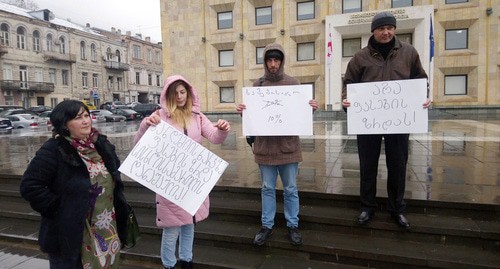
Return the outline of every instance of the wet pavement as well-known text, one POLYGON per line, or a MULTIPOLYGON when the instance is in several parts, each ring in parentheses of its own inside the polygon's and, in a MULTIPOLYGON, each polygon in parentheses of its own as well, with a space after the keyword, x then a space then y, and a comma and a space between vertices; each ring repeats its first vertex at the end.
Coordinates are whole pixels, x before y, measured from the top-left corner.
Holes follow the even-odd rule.
MULTIPOLYGON (((500 118, 465 118, 430 119, 429 124, 429 132, 425 134, 411 134, 410 139, 410 153, 407 174, 406 198, 410 199, 493 204, 500 204, 500 118)), ((345 119, 334 120, 322 119, 314 121, 314 136, 301 137, 304 161, 300 164, 298 179, 299 191, 307 191, 329 193, 359 195, 359 165, 357 153, 356 136, 347 134, 347 127, 345 119)), ((223 186, 235 186, 259 188, 261 184, 258 167, 253 160, 253 155, 242 134, 240 117, 235 115, 224 115, 232 123, 232 132, 222 145, 213 145, 204 140, 203 145, 228 162, 229 166, 217 184, 223 186)), ((43 142, 51 136, 48 128, 21 131, 15 130, 10 134, 0 134, 0 174, 22 174, 30 160, 43 142)), ((138 126, 138 122, 126 122, 124 123, 99 123, 95 127, 109 137, 116 146, 119 157, 123 161, 133 146, 133 138, 138 126)), ((378 172, 377 196, 386 197, 386 180, 387 172, 383 147, 378 172)), ((215 120, 217 116, 211 115, 210 119, 215 120)))

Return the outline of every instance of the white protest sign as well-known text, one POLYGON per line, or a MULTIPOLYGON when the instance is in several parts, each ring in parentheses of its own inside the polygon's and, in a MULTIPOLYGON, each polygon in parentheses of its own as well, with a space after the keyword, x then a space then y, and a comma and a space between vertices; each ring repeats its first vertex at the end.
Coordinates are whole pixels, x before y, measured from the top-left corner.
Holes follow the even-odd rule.
POLYGON ((163 121, 158 125, 149 127, 121 165, 119 171, 182 208, 192 215, 194 215, 229 164, 198 143, 163 121))
POLYGON ((427 97, 427 79, 412 79, 406 80, 382 81, 378 82, 347 84, 347 98, 350 102, 351 106, 347 108, 347 114, 348 134, 375 134, 398 133, 428 133, 428 111, 422 107, 427 97))
POLYGON ((243 136, 276 136, 299 135, 313 135, 313 117, 312 108, 308 103, 312 98, 312 85, 294 85, 292 86, 272 86, 250 87, 244 87, 242 90, 243 103, 247 106, 242 115, 243 136))

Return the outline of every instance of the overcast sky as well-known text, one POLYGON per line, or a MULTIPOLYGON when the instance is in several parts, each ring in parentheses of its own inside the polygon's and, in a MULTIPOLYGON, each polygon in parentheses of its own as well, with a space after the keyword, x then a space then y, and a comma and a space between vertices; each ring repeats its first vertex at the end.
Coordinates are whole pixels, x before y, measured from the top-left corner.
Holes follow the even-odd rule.
POLYGON ((40 9, 48 9, 54 13, 57 18, 64 19, 70 18, 72 22, 86 26, 86 23, 90 23, 91 27, 96 27, 109 30, 113 27, 121 30, 123 35, 127 31, 131 31, 132 35, 136 33, 141 33, 143 37, 150 36, 152 42, 161 42, 160 2, 160 0, 31 0, 38 5, 40 9))

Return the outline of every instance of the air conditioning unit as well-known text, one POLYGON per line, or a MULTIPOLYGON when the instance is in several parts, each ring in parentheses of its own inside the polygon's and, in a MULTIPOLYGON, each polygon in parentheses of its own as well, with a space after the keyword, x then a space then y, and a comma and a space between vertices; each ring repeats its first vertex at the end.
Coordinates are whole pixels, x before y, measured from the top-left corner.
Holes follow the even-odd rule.
POLYGON ((5 90, 4 92, 4 96, 10 96, 8 97, 12 96, 12 91, 10 90, 5 90))
POLYGON ((28 92, 28 97, 35 97, 35 92, 30 92, 32 91, 28 92))

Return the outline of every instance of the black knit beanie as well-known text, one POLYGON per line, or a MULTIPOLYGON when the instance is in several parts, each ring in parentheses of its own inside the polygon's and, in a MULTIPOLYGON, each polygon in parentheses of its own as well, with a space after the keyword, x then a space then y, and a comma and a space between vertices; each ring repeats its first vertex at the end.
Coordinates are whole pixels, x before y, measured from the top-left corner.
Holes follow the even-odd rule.
POLYGON ((391 25, 395 27, 396 29, 396 18, 389 12, 382 12, 375 15, 372 20, 371 27, 371 32, 372 32, 377 28, 386 25, 391 25))
POLYGON ((283 59, 283 55, 281 51, 277 50, 268 50, 265 55, 265 59, 263 60, 266 60, 270 58, 274 58, 279 60, 282 61, 283 59))

